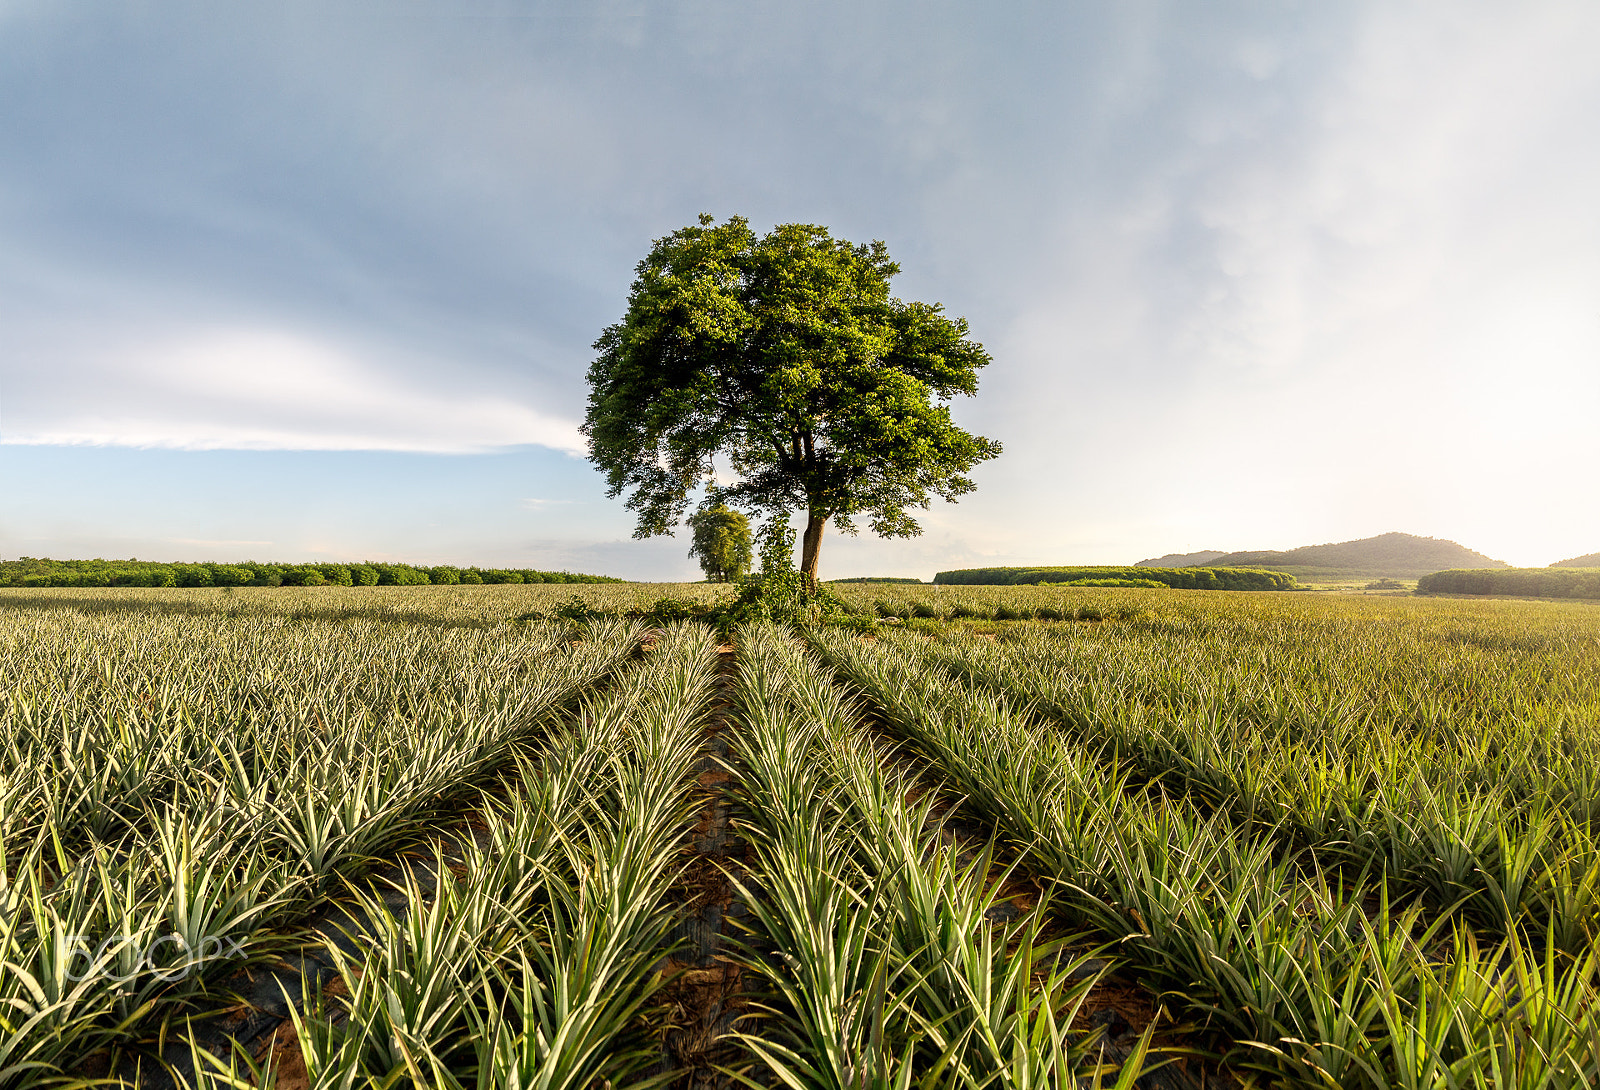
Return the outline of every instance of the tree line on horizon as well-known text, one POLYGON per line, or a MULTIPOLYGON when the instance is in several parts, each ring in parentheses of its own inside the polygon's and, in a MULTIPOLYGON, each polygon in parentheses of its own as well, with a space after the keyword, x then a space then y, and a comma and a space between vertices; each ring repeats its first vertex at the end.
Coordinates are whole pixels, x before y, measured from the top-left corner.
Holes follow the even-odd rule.
POLYGON ((1460 569, 1442 571, 1423 576, 1418 582, 1418 592, 1422 594, 1510 595, 1553 598, 1600 599, 1600 566, 1586 568, 1553 566, 1544 568, 1460 569))
POLYGON ((935 575, 933 583, 945 585, 1039 585, 1151 587, 1158 586, 1181 589, 1226 590, 1285 590, 1297 588, 1294 575, 1261 569, 1195 567, 1173 568, 1091 565, 1085 566, 1002 567, 942 571, 935 575))
POLYGON ((0 587, 206 587, 367 586, 487 584, 585 584, 626 582, 616 577, 523 569, 489 569, 448 565, 424 566, 385 562, 288 564, 242 561, 230 563, 121 560, 61 560, 25 557, 11 561, 0 561, 0 587))

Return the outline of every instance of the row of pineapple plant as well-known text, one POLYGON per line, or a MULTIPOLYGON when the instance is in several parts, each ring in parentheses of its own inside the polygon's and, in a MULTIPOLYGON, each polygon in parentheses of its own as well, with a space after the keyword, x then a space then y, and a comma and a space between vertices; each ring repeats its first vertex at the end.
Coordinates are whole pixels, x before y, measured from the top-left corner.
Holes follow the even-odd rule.
POLYGON ((1350 879, 1321 870, 1313 857, 1286 850, 1275 831, 1155 788, 1131 784, 1126 770, 1001 693, 965 687, 921 646, 818 631, 812 638, 829 662, 873 699, 899 733, 1058 885, 1054 904, 1072 919, 1097 930, 1144 979, 1168 991, 1215 1030, 1230 1063, 1285 1085, 1356 1087, 1557 1087, 1590 1085, 1600 1077, 1600 964, 1591 944, 1568 953, 1545 928, 1545 942, 1531 941, 1516 927, 1502 936, 1480 937, 1462 917, 1398 898, 1382 871, 1350 879))
POLYGON ((293 949, 297 921, 373 864, 419 841, 441 812, 457 805, 547 727, 548 719, 617 668, 639 647, 637 625, 597 625, 577 644, 559 627, 538 634, 273 622, 243 626, 188 616, 39 614, 5 613, 0 638, 0 995, 0 1086, 23 1086, 65 1075, 96 1053, 107 1055, 174 1033, 187 1016, 215 1005, 222 978, 293 949))

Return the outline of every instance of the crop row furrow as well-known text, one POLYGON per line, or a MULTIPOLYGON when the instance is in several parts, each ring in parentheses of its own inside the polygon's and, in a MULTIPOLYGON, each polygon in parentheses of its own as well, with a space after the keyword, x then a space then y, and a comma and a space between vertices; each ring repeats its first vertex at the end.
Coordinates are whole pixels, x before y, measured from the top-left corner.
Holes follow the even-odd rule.
POLYGON ((216 1000, 219 982, 242 967, 292 950, 291 927, 345 880, 413 842, 433 817, 517 754, 550 715, 618 666, 638 645, 639 629, 626 623, 596 628, 584 643, 568 646, 564 632, 435 634, 387 631, 388 647, 357 626, 300 625, 226 636, 207 654, 208 618, 37 618, 31 630, 12 628, 0 684, 12 694, 0 714, 14 781, 38 766, 0 838, 0 1087, 30 1085, 109 1049, 112 1058, 216 1000), (24 666, 57 658, 73 670, 103 652, 90 696, 63 691, 24 666), (399 662, 416 663, 429 648, 442 660, 429 674, 432 694, 385 677, 399 662), (278 684, 272 715, 242 722, 237 711, 270 684, 278 684), (118 761, 130 771, 118 778, 104 775, 118 761), (116 814, 99 833, 93 817, 116 814), (97 798, 79 788, 100 785, 97 798))
MULTIPOLYGON (((995 872, 992 842, 966 857, 959 846, 941 841, 933 813, 938 793, 923 791, 904 767, 897 767, 861 725, 858 709, 782 627, 752 626, 740 631, 738 744, 743 763, 744 833, 752 849, 746 893, 755 928, 745 968, 752 977, 766 981, 772 995, 762 1032, 743 1038, 785 1086, 854 1090, 922 1085, 969 1088, 1073 1087, 1107 1073, 1098 1061, 1095 1034, 1072 1030, 1072 1019, 1097 977, 1069 938, 1047 938, 1042 931, 1049 913, 1036 909, 1010 925, 990 921, 1007 876, 995 872)), ((1122 1068, 1117 1086, 1129 1086, 1142 1069, 1149 1032, 1122 1068)))
MULTIPOLYGON (((1279 693, 1277 720, 1261 723, 1238 696, 1197 704, 1134 698, 1119 684, 1085 668, 1070 640, 1011 641, 1000 652, 991 647, 938 648, 923 655, 929 668, 947 670, 954 681, 1031 705, 1064 730, 1073 743, 1139 782, 1155 781, 1244 826, 1259 826, 1291 852, 1308 852, 1319 867, 1351 876, 1381 872, 1394 894, 1419 897, 1436 913, 1464 911, 1478 927, 1501 935, 1518 929, 1575 953, 1587 948, 1600 927, 1600 844, 1589 821, 1572 816, 1569 801, 1585 791, 1546 769, 1539 794, 1527 798, 1499 781, 1459 775, 1461 741, 1444 748, 1392 742, 1406 733, 1333 701, 1325 688, 1279 693), (1281 706, 1296 697, 1293 716, 1281 706)), ((891 642, 910 648, 919 641, 890 637, 891 642)))
POLYGON ((661 1047, 644 1012, 664 982, 659 970, 678 911, 666 896, 677 871, 682 836, 694 807, 693 776, 713 683, 716 645, 699 625, 679 625, 667 630, 643 665, 623 676, 611 690, 585 699, 568 728, 552 733, 521 763, 519 789, 484 810, 486 831, 452 871, 437 869, 442 881, 435 895, 408 881, 399 912, 381 897, 361 897, 366 926, 354 954, 329 946, 350 993, 296 1021, 306 1066, 315 1086, 379 1086, 406 1080, 417 1086, 537 1087, 558 1090, 647 1085, 661 1047))
POLYGON ((1423 920, 1419 910, 1391 911, 1382 875, 1363 887, 1302 870, 1269 835, 1176 800, 1132 791, 1098 759, 1003 697, 964 688, 912 646, 870 643, 833 630, 811 636, 830 664, 871 698, 897 731, 1058 882, 1056 905, 1100 932, 1156 986, 1169 989, 1233 1043, 1228 1059, 1285 1084, 1325 1087, 1580 1086, 1600 1076, 1600 964, 1591 948, 1572 958, 1553 946, 1531 947, 1515 935, 1484 948, 1468 927, 1423 920))

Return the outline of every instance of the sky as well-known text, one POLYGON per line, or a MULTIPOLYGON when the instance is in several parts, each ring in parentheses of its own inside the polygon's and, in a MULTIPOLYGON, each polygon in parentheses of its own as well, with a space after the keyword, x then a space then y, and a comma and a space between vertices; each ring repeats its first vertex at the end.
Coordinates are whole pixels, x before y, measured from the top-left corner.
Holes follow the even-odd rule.
POLYGON ((701 214, 827 225, 837 237, 883 240, 902 268, 894 291, 965 317, 994 360, 955 420, 1005 446, 956 505, 935 500, 914 539, 829 536, 821 553, 823 578, 1006 564, 1124 563, 1173 551, 1285 548, 1399 531, 1454 540, 1511 564, 1538 565, 1600 549, 1600 4, 1575 2, 814 3, 720 0, 512 3, 499 0, 341 0, 207 3, 0 0, 0 556, 401 561, 560 568, 657 581, 699 577, 685 536, 633 541, 631 517, 586 457, 580 433, 593 340, 622 316, 635 265, 655 240, 701 214))

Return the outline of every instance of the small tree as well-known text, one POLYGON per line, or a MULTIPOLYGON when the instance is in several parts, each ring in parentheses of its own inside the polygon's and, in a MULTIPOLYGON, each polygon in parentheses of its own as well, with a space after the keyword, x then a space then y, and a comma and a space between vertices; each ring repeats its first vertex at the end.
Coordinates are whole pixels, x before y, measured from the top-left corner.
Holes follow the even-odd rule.
POLYGON ((752 539, 747 517, 719 502, 694 512, 687 521, 693 535, 689 556, 698 559, 708 581, 715 582, 738 582, 749 572, 752 559, 752 539))
POLYGON ((879 536, 904 538, 921 532, 911 512, 938 496, 951 500, 975 487, 966 471, 1001 452, 999 444, 955 426, 946 400, 977 392, 977 372, 990 361, 982 345, 968 338, 966 320, 945 318, 939 304, 903 301, 890 295, 889 282, 899 270, 880 241, 863 246, 832 238, 823 227, 789 223, 758 237, 741 216, 719 225, 703 214, 698 223, 658 240, 638 267, 624 319, 602 332, 588 377, 591 390, 583 432, 590 440, 590 459, 607 474, 610 496, 632 490, 626 505, 638 514, 635 538, 668 534, 686 512, 694 489, 713 480, 713 459, 720 454, 732 464, 734 484, 713 490, 714 499, 785 521, 794 510, 806 513, 801 572, 815 582, 823 531, 829 523, 852 534, 860 518, 879 536))

